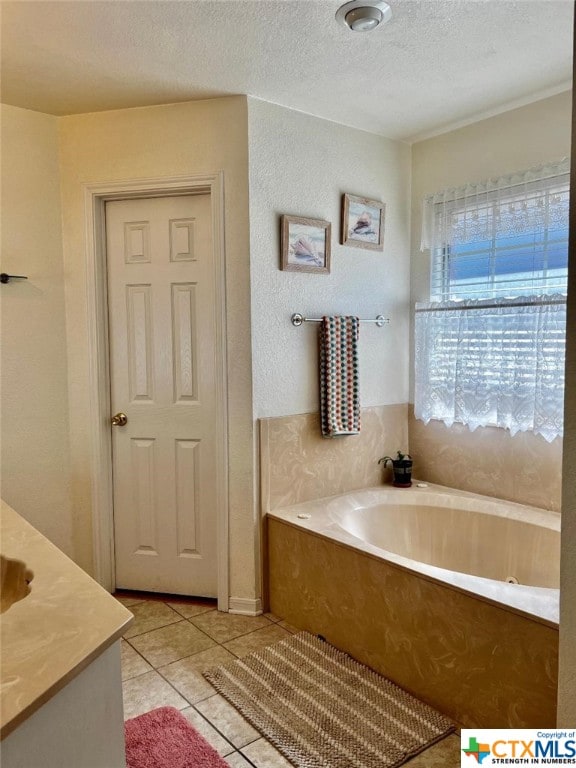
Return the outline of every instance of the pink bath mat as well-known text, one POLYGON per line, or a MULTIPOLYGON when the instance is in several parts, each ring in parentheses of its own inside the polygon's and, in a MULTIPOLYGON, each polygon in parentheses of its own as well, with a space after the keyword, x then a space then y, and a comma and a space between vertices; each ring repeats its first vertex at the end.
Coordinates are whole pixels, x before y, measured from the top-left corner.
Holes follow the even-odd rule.
POLYGON ((229 768, 229 764, 224 761, 207 741, 199 734, 179 711, 172 707, 162 707, 126 721, 125 730, 127 768, 229 768))

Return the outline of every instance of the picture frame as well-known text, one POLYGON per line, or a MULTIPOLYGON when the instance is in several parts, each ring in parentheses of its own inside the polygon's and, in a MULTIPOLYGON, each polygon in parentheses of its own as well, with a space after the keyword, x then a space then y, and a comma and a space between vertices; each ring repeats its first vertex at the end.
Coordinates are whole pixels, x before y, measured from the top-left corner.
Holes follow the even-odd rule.
POLYGON ((379 201, 347 194, 343 194, 342 209, 341 244, 366 249, 383 251, 385 216, 385 204, 379 201))
POLYGON ((281 260, 280 269, 286 271, 305 272, 322 274, 329 274, 331 263, 331 223, 325 220, 287 215, 281 215, 281 260))

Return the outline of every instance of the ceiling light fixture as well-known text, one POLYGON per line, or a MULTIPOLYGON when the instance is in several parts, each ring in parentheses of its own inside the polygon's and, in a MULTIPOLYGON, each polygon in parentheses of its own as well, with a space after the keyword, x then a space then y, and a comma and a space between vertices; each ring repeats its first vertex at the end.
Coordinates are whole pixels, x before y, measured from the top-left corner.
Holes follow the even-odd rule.
POLYGON ((388 3, 383 0, 353 0, 346 3, 339 8, 336 14, 336 19, 353 31, 360 32, 371 31, 381 24, 390 20, 392 13, 391 9, 388 3))

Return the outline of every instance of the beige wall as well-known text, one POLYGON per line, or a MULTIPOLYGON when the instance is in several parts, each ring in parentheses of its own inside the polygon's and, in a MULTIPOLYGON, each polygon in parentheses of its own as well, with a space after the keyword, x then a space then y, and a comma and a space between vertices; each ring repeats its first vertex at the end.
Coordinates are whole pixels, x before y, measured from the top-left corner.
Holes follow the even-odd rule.
POLYGON ((496 177, 570 156, 571 104, 571 90, 557 95, 415 144, 412 148, 412 233, 411 242, 412 264, 412 301, 426 301, 429 297, 429 254, 420 251, 422 202, 425 196, 449 187, 478 182, 491 177, 496 177))
MULTIPOLYGON (((412 238, 411 303, 429 300, 429 253, 420 251, 421 203, 425 196, 443 189, 523 170, 570 155, 571 105, 571 91, 560 94, 415 144, 412 149, 412 238)), ((431 480, 454 487, 555 509, 559 507, 561 475, 560 471, 561 441, 549 444, 540 436, 528 433, 511 438, 500 430, 479 428, 470 434, 464 434, 459 424, 449 430, 436 421, 425 426, 412 420, 410 426, 410 449, 421 468, 434 468, 431 480), (515 491, 509 481, 503 494, 498 471, 494 471, 495 457, 508 451, 513 453, 515 466, 521 467, 522 484, 516 483, 515 491), (458 473, 454 467, 453 456, 457 455, 458 473), (552 472, 545 476, 542 470, 545 465, 552 472), (539 470, 534 469, 534 461, 539 462, 539 470)))
POLYGON ((294 328, 289 319, 296 311, 313 318, 328 314, 351 314, 371 319, 382 313, 391 318, 390 326, 362 325, 360 332, 360 362, 361 402, 364 407, 408 402, 409 253, 410 147, 405 144, 251 98, 249 104, 251 270, 254 418, 300 414, 318 410, 317 325, 309 324, 294 328), (286 214, 324 219, 332 222, 332 266, 330 275, 279 271, 280 216, 286 214), (344 192, 386 202, 384 252, 379 252, 340 245, 341 198, 344 192))
POLYGON ((1 109, 2 203, 2 271, 29 276, 29 280, 0 286, 2 344, 1 349, 1 492, 4 499, 67 554, 73 555, 73 524, 69 487, 69 467, 67 361, 63 278, 57 118, 5 105, 1 109))
POLYGON ((256 516, 253 481, 253 434, 252 419, 249 262, 247 105, 245 96, 172 105, 70 116, 60 119, 63 228, 69 362, 71 442, 73 457, 73 496, 78 522, 75 544, 76 561, 90 570, 92 566, 92 521, 88 416, 90 404, 88 398, 89 366, 87 340, 86 265, 82 184, 142 178, 201 174, 223 170, 225 179, 225 229, 226 253, 229 420, 230 592, 233 597, 256 598, 256 516))
MULTIPOLYGON (((564 451, 562 497, 561 568, 560 631, 558 726, 576 728, 576 468, 575 464, 576 456, 576 208, 572 202, 573 209, 572 218, 571 251, 569 297, 569 312, 568 321, 569 333, 567 349, 566 388, 564 433, 564 451)), ((573 173, 573 186, 576 181, 573 173)))
MULTIPOLYGON (((559 686, 558 697, 558 727, 576 727, 576 469, 575 465, 576 455, 576 209, 575 198, 572 196, 570 219, 569 285, 568 298, 564 440, 563 480, 562 489, 561 572, 560 623, 559 686)), ((572 128, 572 163, 571 188, 576 189, 576 108, 575 104, 572 128)))

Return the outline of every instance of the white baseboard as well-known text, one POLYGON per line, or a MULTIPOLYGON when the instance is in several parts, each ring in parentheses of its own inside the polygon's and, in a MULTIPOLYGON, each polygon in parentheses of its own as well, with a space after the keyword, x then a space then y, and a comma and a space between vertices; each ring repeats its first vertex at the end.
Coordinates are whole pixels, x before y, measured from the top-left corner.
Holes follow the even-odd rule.
POLYGON ((252 599, 244 598, 236 598, 230 597, 229 602, 229 613, 236 614, 254 616, 263 614, 261 598, 252 599))

